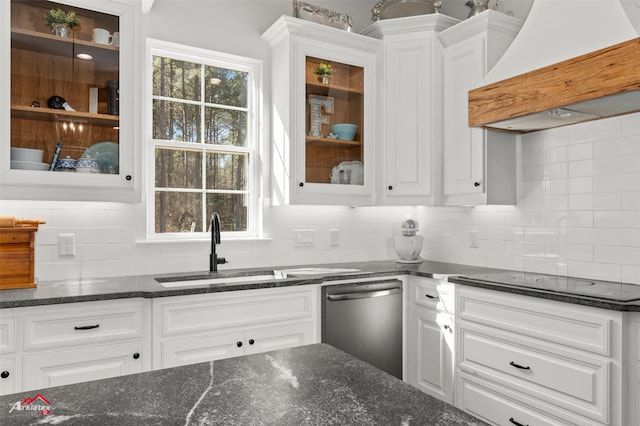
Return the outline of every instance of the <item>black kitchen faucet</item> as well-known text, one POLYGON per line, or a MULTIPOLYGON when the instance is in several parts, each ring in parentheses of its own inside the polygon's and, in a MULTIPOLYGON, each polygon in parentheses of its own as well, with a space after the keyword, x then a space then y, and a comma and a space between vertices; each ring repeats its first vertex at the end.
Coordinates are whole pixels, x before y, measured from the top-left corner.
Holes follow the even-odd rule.
POLYGON ((227 263, 226 259, 223 257, 218 257, 216 250, 216 245, 221 243, 220 232, 220 226, 219 215, 217 212, 213 212, 211 223, 211 242, 210 265, 209 272, 217 272, 217 265, 227 263))

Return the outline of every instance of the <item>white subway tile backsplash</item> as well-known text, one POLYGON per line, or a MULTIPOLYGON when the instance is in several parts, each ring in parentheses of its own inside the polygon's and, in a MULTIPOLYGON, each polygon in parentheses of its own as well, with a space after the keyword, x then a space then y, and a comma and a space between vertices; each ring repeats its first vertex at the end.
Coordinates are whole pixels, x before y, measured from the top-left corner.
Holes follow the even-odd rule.
POLYGON ((623 246, 640 247, 640 228, 634 229, 620 229, 621 234, 620 245, 623 246))

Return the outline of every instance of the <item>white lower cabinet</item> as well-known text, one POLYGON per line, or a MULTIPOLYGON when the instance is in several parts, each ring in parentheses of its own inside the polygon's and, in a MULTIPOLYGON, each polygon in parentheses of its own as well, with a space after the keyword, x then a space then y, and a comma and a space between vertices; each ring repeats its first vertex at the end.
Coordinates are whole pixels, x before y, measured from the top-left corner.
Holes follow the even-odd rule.
POLYGON ((141 299, 115 300, 62 304, 17 308, 2 311, 0 329, 0 392, 4 394, 107 378, 151 370, 150 301, 141 299), (10 352, 11 344, 16 348, 10 352))
POLYGON ((23 361, 23 390, 27 390, 58 386, 137 373, 144 371, 142 358, 143 350, 143 342, 131 342, 133 343, 117 344, 83 348, 65 351, 40 353, 41 354, 24 356, 23 361))
POLYGON ((628 338, 629 346, 627 367, 629 370, 627 392, 628 397, 626 398, 629 425, 640 426, 640 313, 629 313, 628 316, 629 323, 628 332, 628 338))
POLYGON ((406 381, 430 395, 449 403, 453 404, 454 348, 454 315, 453 304, 454 294, 452 285, 440 280, 410 276, 408 280, 407 304, 408 308, 407 327, 407 368, 406 381))
POLYGON ((459 286, 456 290, 457 317, 456 322, 456 406, 492 424, 503 425, 571 424, 580 425, 627 425, 623 409, 622 344, 623 313, 481 289, 459 286))
POLYGON ((18 365, 15 354, 16 350, 16 322, 13 309, 4 309, 0 311, 0 395, 17 392, 18 383, 16 379, 18 365))
POLYGON ((171 367, 303 345, 318 342, 317 328, 318 322, 317 296, 318 288, 309 286, 304 288, 294 287, 283 289, 270 289, 170 297, 154 300, 153 309, 154 322, 153 329, 154 369, 171 367))

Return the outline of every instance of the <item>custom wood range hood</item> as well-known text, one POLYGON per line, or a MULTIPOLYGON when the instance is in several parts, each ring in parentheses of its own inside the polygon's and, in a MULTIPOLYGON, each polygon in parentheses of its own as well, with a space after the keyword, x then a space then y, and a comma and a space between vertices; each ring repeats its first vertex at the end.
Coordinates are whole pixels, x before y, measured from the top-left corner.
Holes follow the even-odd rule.
POLYGON ((523 133, 640 111, 640 4, 640 0, 535 0, 521 31, 507 51, 478 87, 469 92, 469 126, 479 127, 523 133), (528 58, 522 52, 535 52, 529 55, 553 60, 567 58, 544 65, 544 59, 528 58), (516 73, 505 77, 507 68, 515 69, 516 73))

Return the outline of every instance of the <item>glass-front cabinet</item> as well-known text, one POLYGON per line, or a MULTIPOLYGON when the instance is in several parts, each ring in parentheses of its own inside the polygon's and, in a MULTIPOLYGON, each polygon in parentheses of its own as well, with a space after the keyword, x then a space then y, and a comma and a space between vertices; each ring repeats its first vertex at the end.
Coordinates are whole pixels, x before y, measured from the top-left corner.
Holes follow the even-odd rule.
POLYGON ((12 0, 1 3, 2 27, 2 130, 0 168, 2 177, 1 198, 6 199, 114 200, 133 201, 139 196, 135 173, 134 122, 138 113, 133 88, 135 39, 133 23, 139 14, 139 6, 110 0, 53 2, 40 0, 12 0))
POLYGON ((272 56, 271 85, 272 109, 271 114, 272 204, 312 204, 371 205, 374 201, 374 170, 373 160, 377 125, 373 115, 376 105, 375 76, 377 55, 380 44, 378 40, 296 18, 283 16, 262 35, 270 45, 272 56))

